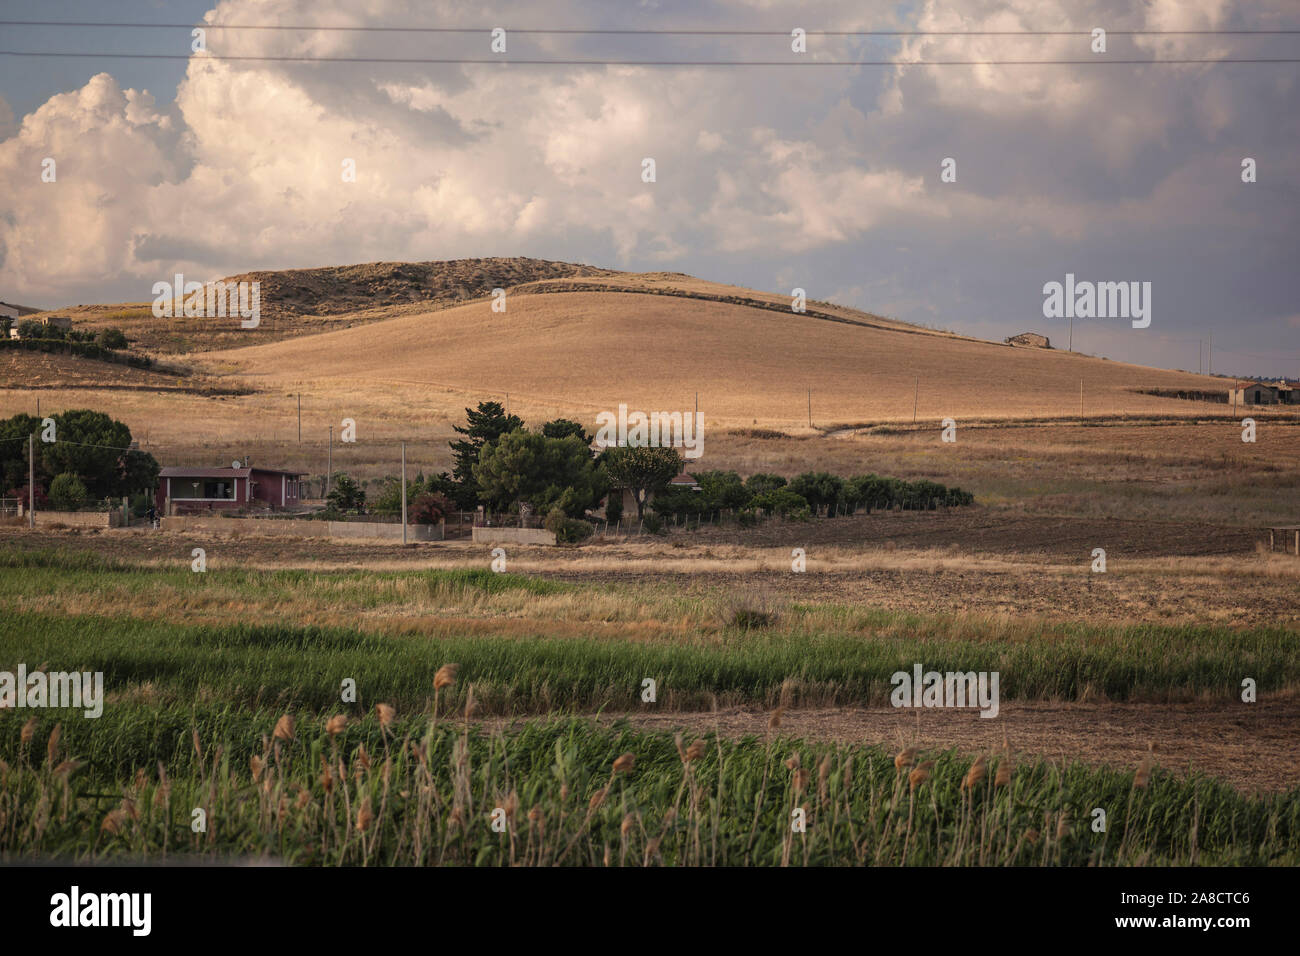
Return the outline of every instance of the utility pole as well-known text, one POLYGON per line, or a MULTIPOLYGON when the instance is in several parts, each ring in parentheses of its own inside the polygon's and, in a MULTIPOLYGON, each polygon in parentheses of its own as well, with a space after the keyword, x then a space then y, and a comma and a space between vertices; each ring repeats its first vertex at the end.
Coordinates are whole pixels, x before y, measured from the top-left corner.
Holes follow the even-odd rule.
POLYGON ((807 393, 808 409, 808 422, 810 429, 812 426, 811 403, 811 389, 809 388, 807 393))
POLYGON ((1072 337, 1073 315, 1071 315, 1069 322, 1069 342, 1067 350, 1072 352, 1072 337))
POLYGON ((1212 375, 1212 332, 1208 334, 1207 355, 1207 374, 1212 375))
POLYGON ((917 417, 917 413, 919 398, 919 376, 917 376, 915 381, 914 392, 914 405, 913 424, 915 424, 917 417))
POLYGON ((329 448, 327 462, 327 471, 326 476, 324 497, 328 498, 330 482, 332 477, 332 423, 329 427, 329 448))
POLYGON ((509 394, 507 391, 505 394, 505 413, 508 417, 509 413, 509 394))
POLYGON ((1204 368, 1203 340, 1198 339, 1198 374, 1203 374, 1204 368))
POLYGON ((1080 384, 1080 418, 1082 419, 1084 416, 1084 407, 1083 384, 1083 380, 1081 377, 1080 384))
POLYGON ((407 496, 405 442, 401 442, 401 502, 402 524, 402 541, 403 545, 407 545, 407 496))
POLYGON ((298 428, 298 443, 301 444, 302 438, 301 406, 301 393, 298 393, 297 398, 298 428))
POLYGON ((29 507, 28 511, 29 523, 29 529, 34 529, 34 441, 35 433, 33 432, 29 437, 29 507))

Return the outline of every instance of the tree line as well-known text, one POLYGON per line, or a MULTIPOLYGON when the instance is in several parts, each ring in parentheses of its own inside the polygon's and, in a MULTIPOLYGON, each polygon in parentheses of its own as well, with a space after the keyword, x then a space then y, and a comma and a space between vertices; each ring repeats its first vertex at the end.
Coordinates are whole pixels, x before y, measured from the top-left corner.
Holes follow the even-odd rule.
POLYGON ((133 448, 130 428, 104 413, 87 409, 77 409, 46 416, 53 421, 55 442, 41 440, 47 429, 43 419, 21 413, 0 421, 0 487, 6 488, 6 496, 28 500, 29 490, 38 507, 73 510, 90 502, 138 494, 153 494, 160 469, 152 455, 133 448), (29 489, 29 436, 34 436, 34 487, 29 489))
MULTIPOLYGON (((683 458, 675 448, 613 447, 595 452, 592 438, 578 422, 556 418, 531 431, 517 415, 509 415, 499 402, 482 402, 466 412, 466 425, 453 427, 461 437, 450 443, 453 456, 452 470, 427 479, 422 473, 406 486, 414 521, 436 522, 455 510, 470 511, 482 506, 488 514, 532 512, 563 540, 580 540, 592 531, 585 519, 605 501, 605 518, 614 523, 623 517, 623 491, 629 492, 638 519, 651 532, 662 527, 664 517, 718 519, 726 513, 747 520, 761 515, 798 519, 894 508, 920 510, 973 504, 972 493, 927 480, 909 481, 868 474, 844 478, 825 472, 808 472, 789 479, 773 474, 755 474, 744 480, 735 471, 705 471, 694 474, 700 490, 669 485, 683 469, 683 458)), ((330 508, 342 511, 365 506, 365 492, 348 476, 340 475, 330 495, 330 508)), ((393 514, 400 512, 401 484, 391 476, 369 507, 373 512, 393 514)))

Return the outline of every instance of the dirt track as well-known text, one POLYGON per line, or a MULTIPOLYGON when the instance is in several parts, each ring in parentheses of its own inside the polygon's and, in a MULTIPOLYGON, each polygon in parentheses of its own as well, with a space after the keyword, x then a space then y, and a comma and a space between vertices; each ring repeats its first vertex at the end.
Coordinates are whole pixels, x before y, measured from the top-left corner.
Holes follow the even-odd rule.
POLYGON ((1165 556, 1199 556, 1253 553, 1256 542, 1267 538, 1256 530, 1191 522, 1167 522, 1147 520, 1125 520, 1027 514, 1019 515, 999 510, 977 508, 935 512, 887 512, 809 523, 770 522, 753 529, 702 530, 690 539, 702 544, 723 543, 760 547, 824 545, 926 548, 957 546, 972 553, 1081 560, 1089 556, 1093 548, 1102 547, 1115 556, 1131 558, 1165 556))
MULTIPOLYGON (((1046 759, 1073 759, 1099 766, 1135 768, 1154 743, 1157 767, 1179 774, 1196 771, 1217 777, 1244 791, 1276 792, 1300 786, 1300 763, 1295 759, 1296 743, 1300 738, 1300 698, 1290 696, 1251 704, 1210 702, 1156 704, 1102 703, 1004 703, 997 719, 983 719, 975 711, 882 709, 798 710, 785 712, 778 733, 792 737, 880 743, 890 748, 912 745, 938 750, 954 748, 969 754, 999 751, 1005 734, 1016 757, 1040 756, 1046 759)), ((767 734, 769 713, 730 708, 715 713, 685 713, 602 715, 597 719, 609 723, 626 717, 636 728, 659 731, 682 729, 699 733, 716 731, 729 738, 767 734)))

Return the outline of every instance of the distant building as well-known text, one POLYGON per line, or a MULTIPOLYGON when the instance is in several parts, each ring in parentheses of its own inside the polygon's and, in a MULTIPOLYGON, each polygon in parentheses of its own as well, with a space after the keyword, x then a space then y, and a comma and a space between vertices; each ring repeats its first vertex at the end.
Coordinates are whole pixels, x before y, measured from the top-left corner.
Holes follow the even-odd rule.
POLYGON ((288 508, 297 506, 305 491, 302 473, 283 470, 254 467, 201 467, 193 468, 169 466, 161 469, 155 503, 161 514, 172 514, 184 512, 257 508, 288 508))
POLYGON ((1259 382, 1237 382, 1229 397, 1231 403, 1242 405, 1300 404, 1300 390, 1285 380, 1281 380, 1275 383, 1259 382))
POLYGON ((1005 339, 1005 343, 1015 346, 1051 349, 1049 337, 1033 331, 1027 331, 1005 339))
MULTIPOLYGON (((43 316, 33 319, 23 319, 23 321, 31 321, 39 323, 44 329, 57 328, 66 331, 72 329, 72 322, 69 317, 61 316, 43 316)), ((12 319, 13 323, 10 329, 10 338, 20 338, 19 329, 19 322, 12 319)))
POLYGON ((4 302, 0 302, 0 317, 7 317, 13 319, 24 317, 40 311, 39 309, 31 308, 4 302))

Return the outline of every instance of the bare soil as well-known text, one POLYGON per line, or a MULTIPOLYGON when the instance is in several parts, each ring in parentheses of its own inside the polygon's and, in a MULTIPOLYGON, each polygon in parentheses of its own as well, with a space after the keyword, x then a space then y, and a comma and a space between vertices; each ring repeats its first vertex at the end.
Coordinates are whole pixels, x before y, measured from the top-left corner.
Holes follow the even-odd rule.
MULTIPOLYGON (((889 708, 785 711, 777 734, 788 737, 878 744, 897 749, 913 745, 935 751, 954 748, 969 755, 1001 752, 1004 732, 1012 753, 1018 758, 1039 757, 1051 760, 1077 760, 1096 766, 1135 768, 1153 745, 1157 767, 1179 774, 1200 773, 1216 777, 1243 791, 1278 792, 1300 786, 1300 763, 1295 760, 1296 741, 1300 738, 1300 698, 1288 696, 1252 704, 1209 702, 1155 704, 1102 702, 1076 703, 1024 702, 1004 703, 996 720, 980 718, 977 711, 934 709, 913 710, 889 708)), ((654 713, 602 714, 595 718, 606 724, 625 719, 641 730, 716 733, 728 738, 768 735, 769 713, 731 708, 712 713, 654 713)))

